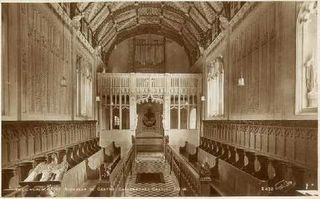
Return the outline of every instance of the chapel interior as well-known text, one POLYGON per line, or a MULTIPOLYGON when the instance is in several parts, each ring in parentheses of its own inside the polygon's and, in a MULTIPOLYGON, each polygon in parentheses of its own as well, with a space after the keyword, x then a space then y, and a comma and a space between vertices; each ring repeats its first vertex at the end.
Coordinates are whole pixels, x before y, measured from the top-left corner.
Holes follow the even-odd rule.
POLYGON ((1 195, 8 197, 86 197, 139 196, 314 196, 318 194, 318 102, 319 30, 319 5, 318 1, 294 2, 266 2, 190 1, 186 2, 162 1, 151 2, 141 1, 120 1, 122 2, 2 3, 1 8, 1 173, 1 195))

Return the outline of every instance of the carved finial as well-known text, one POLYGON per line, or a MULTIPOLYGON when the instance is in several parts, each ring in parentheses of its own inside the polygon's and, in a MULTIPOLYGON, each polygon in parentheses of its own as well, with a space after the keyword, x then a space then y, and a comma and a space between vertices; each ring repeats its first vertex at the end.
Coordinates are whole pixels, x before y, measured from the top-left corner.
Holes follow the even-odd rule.
POLYGON ((101 55, 102 53, 102 48, 99 44, 97 47, 96 45, 95 52, 97 55, 101 55))
POLYGON ((225 30, 227 27, 229 23, 227 18, 223 16, 221 16, 219 17, 220 25, 221 30, 225 30))
POLYGON ((81 19, 85 16, 81 13, 77 15, 72 18, 72 20, 71 24, 76 30, 80 30, 81 24, 81 19))

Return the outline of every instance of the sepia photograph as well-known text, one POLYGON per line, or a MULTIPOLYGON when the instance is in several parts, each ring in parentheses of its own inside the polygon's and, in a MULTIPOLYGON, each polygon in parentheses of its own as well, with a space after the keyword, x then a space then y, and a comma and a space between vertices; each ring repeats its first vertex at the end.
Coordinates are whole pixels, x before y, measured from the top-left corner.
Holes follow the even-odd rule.
POLYGON ((318 85, 320 58, 320 1, 108 1, 98 0, 6 1, 1 4, 1 197, 193 197, 262 196, 319 197, 318 149, 318 85))

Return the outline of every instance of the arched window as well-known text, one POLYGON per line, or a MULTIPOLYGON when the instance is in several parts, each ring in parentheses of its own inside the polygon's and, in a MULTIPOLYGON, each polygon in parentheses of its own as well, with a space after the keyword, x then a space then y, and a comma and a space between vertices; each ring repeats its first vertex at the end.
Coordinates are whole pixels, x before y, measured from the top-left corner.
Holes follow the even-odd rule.
POLYGON ((317 44, 317 12, 318 6, 317 2, 304 2, 301 6, 298 16, 297 21, 296 43, 297 47, 296 53, 296 114, 315 113, 317 112, 317 93, 318 95, 317 63, 316 62, 319 51, 317 44))
POLYGON ((76 111, 76 115, 80 117, 92 117, 92 65, 82 57, 78 55, 77 54, 76 61, 76 97, 77 95, 76 102, 77 107, 76 111))
POLYGON ((190 112, 190 129, 196 129, 196 120, 197 122, 196 118, 197 120, 196 115, 196 108, 192 108, 190 112))
POLYGON ((222 116, 224 113, 224 76, 223 61, 222 56, 219 56, 210 63, 208 67, 207 80, 207 94, 208 98, 207 103, 207 114, 209 118, 222 116))

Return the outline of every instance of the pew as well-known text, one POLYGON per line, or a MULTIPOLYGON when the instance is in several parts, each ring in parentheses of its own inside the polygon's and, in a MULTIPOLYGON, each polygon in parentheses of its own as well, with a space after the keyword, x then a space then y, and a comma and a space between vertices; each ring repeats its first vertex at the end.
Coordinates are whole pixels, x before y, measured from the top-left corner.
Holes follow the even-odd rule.
POLYGON ((178 147, 166 145, 166 150, 165 156, 170 166, 170 172, 174 172, 174 173, 177 178, 179 182, 180 188, 180 196, 209 196, 209 182, 211 181, 210 176, 210 168, 207 164, 201 165, 197 160, 198 157, 195 158, 193 157, 189 159, 190 155, 186 152, 193 148, 195 153, 191 155, 198 155, 198 151, 195 146, 193 146, 187 143, 184 147, 178 147))
POLYGON ((117 147, 115 144, 115 142, 112 142, 111 147, 108 151, 109 151, 109 155, 104 153, 104 162, 105 162, 104 166, 103 166, 106 171, 107 169, 109 173, 111 173, 118 163, 120 161, 121 157, 121 147, 117 147))
POLYGON ((110 191, 108 196, 116 197, 123 196, 124 196, 124 190, 127 177, 132 173, 132 167, 135 157, 135 148, 136 147, 132 146, 128 153, 126 157, 122 158, 114 168, 110 174, 109 179, 109 189, 110 191))
POLYGON ((126 179, 132 171, 132 167, 134 160, 134 147, 131 148, 126 157, 121 158, 121 148, 116 146, 114 141, 110 147, 102 149, 103 161, 97 168, 93 169, 88 165, 88 162, 86 162, 86 166, 87 180, 79 186, 80 191, 78 191, 73 194, 68 193, 68 196, 77 197, 81 196, 94 197, 102 197, 123 196, 123 190, 125 183, 126 179))
MULTIPOLYGON (((209 157, 214 160, 215 164, 210 170, 212 182, 211 185, 215 191, 222 195, 234 196, 249 195, 253 196, 262 195, 296 195, 296 190, 303 189, 304 180, 303 177, 305 172, 303 168, 295 165, 260 154, 225 144, 202 137, 199 148, 199 154, 205 153, 202 157, 209 157), (224 152, 218 153, 221 148, 224 152), (224 155, 226 151, 226 158, 224 155), (270 172, 274 170, 274 173, 270 172)), ((200 156, 199 161, 202 162, 203 160, 200 156)))
POLYGON ((66 173, 90 156, 89 154, 93 152, 96 153, 101 149, 98 145, 98 139, 93 139, 88 141, 79 143, 72 146, 68 146, 64 149, 49 152, 45 154, 34 157, 33 161, 29 162, 22 162, 17 165, 13 172, 13 176, 4 169, 3 168, 3 172, 8 173, 4 177, 10 177, 9 179, 3 178, 3 182, 9 182, 3 188, 3 195, 10 197, 17 196, 21 197, 25 197, 50 196, 50 197, 59 195, 60 191, 60 187, 66 173), (16 188, 10 190, 9 183, 18 176, 16 188))

